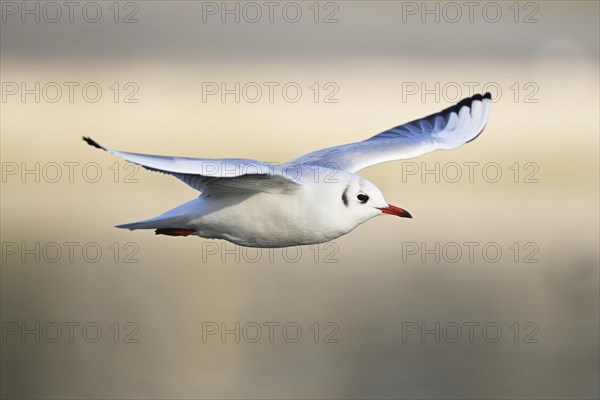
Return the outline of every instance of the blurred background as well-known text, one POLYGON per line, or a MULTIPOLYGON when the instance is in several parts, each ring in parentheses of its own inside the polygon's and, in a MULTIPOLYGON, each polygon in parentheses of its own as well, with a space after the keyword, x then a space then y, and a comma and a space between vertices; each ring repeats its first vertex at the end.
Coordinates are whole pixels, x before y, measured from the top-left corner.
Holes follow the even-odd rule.
POLYGON ((126 2, 2 2, 1 49, 2 264, 1 269, 1 398, 153 399, 282 398, 599 398, 599 3, 591 1, 511 2, 245 2, 140 1, 126 2), (86 145, 80 138, 85 134, 110 147, 133 152, 202 157, 245 157, 278 163, 314 149, 359 140, 446 107, 467 96, 488 90, 495 97, 489 124, 478 140, 451 152, 434 152, 418 159, 373 166, 359 173, 379 186, 389 202, 410 210, 415 219, 377 218, 330 244, 271 250, 244 249, 222 241, 156 236, 150 231, 122 231, 113 225, 153 217, 198 195, 172 177, 141 170, 86 145))

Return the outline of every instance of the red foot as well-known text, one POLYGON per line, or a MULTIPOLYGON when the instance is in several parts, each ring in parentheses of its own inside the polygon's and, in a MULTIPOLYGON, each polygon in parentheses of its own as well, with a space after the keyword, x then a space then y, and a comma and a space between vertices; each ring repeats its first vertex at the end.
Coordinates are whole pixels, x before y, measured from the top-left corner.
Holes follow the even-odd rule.
POLYGON ((195 232, 194 231, 189 229, 181 228, 164 228, 160 229, 156 229, 155 232, 156 235, 160 235, 160 234, 172 236, 188 236, 195 232))

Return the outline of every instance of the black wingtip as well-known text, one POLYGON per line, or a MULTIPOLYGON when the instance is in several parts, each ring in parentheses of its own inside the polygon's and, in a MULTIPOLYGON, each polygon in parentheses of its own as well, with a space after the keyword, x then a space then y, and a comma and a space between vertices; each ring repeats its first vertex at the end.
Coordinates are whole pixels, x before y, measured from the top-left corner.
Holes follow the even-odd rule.
POLYGON ((475 94, 471 97, 465 98, 455 105, 456 107, 457 105, 459 110, 462 106, 466 105, 470 108, 473 101, 491 100, 492 98, 491 93, 489 92, 484 93, 486 94, 475 94))
POLYGON ((490 92, 486 92, 485 94, 474 94, 473 96, 465 98, 460 101, 456 104, 445 109, 433 115, 446 114, 453 112, 457 113, 465 106, 471 108, 473 101, 491 100, 492 97, 490 92))
POLYGON ((82 139, 88 144, 96 148, 100 149, 105 150, 104 148, 95 141, 89 137, 87 137, 83 136, 82 139))

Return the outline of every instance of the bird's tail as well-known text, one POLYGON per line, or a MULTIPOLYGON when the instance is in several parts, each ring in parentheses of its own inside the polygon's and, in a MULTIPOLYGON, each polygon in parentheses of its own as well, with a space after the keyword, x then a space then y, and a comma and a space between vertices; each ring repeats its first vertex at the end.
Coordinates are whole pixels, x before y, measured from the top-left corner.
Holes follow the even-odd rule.
POLYGON ((161 219, 160 216, 145 220, 128 223, 117 225, 116 224, 116 228, 132 230, 145 229, 154 229, 163 228, 167 226, 171 226, 169 220, 170 219, 161 219))
POLYGON ((132 230, 145 229, 156 229, 165 228, 180 227, 185 226, 189 219, 181 217, 163 217, 162 215, 156 217, 140 221, 116 225, 117 228, 132 230))

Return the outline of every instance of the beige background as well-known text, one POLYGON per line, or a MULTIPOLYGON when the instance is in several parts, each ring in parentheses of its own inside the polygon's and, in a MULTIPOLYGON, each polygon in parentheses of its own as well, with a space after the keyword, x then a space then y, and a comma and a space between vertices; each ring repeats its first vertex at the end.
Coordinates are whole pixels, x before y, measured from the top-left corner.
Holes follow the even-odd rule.
MULTIPOLYGON (((421 21, 417 15, 402 21, 403 2, 338 2, 337 24, 313 23, 309 2, 302 2, 303 18, 293 25, 276 14, 275 22, 223 23, 212 17, 202 23, 202 2, 139 1, 138 24, 113 23, 109 2, 99 2, 105 14, 97 24, 86 23, 77 12, 74 21, 24 23, 10 15, 1 27, 1 79, 3 83, 96 82, 104 89, 99 102, 87 103, 76 90, 73 104, 64 97, 56 103, 11 96, 1 103, 1 153, 3 169, 65 162, 98 163, 103 175, 97 184, 85 181, 78 166, 72 183, 65 176, 56 183, 8 174, 2 184, 2 225, 1 308, 3 324, 98 323, 104 330, 99 343, 86 343, 78 330, 72 344, 63 336, 57 344, 9 335, 1 345, 1 396, 12 398, 598 398, 598 382, 598 133, 598 22, 598 2, 538 2, 537 23, 515 23, 508 3, 502 3, 503 16, 498 23, 488 23, 476 12, 474 22, 421 21), (473 183, 401 177, 408 164, 399 162, 371 167, 360 172, 379 186, 389 202, 410 210, 415 219, 376 218, 334 242, 333 247, 302 248, 298 262, 290 262, 281 251, 263 252, 260 262, 248 261, 257 254, 219 241, 154 236, 152 232, 117 230, 114 225, 154 216, 197 195, 174 178, 139 170, 136 183, 113 182, 115 158, 86 146, 79 138, 88 134, 103 144, 128 151, 204 157, 245 157, 278 162, 320 147, 358 140, 450 105, 453 99, 401 95, 403 86, 412 81, 432 87, 455 81, 469 95, 464 82, 493 83, 503 91, 494 104, 487 130, 474 142, 453 152, 436 152, 411 161, 428 168, 453 162, 499 163, 504 174, 498 183, 489 183, 477 172, 473 183), (304 94, 296 104, 277 96, 273 102, 202 101, 202 82, 298 82, 304 94), (298 322, 304 331, 299 343, 287 343, 277 330, 274 342, 220 341, 216 336, 202 342, 202 322, 242 323, 298 322), (402 342, 402 323, 469 323, 497 323, 504 329, 499 343, 487 343, 479 333, 472 344, 464 337, 457 343, 412 337, 402 342), (473 263, 464 256, 455 263, 405 255, 407 241, 432 246, 467 242, 498 243, 504 254, 498 263, 489 263, 478 252, 473 263), (56 263, 4 253, 8 242, 31 248, 57 242, 97 243, 104 252, 97 263, 87 262, 77 250, 71 263, 65 253, 56 263), (113 343, 111 324, 137 323, 139 343, 113 343), (311 324, 337 323, 339 343, 313 343, 311 324), (114 103, 109 85, 135 82, 139 103, 114 103), (336 83, 338 103, 312 102, 312 83, 336 83), (538 343, 514 343, 510 325, 536 323, 538 343), (536 163, 538 183, 514 183, 509 166, 536 163), (536 243, 538 263, 513 262, 512 243, 536 243), (136 263, 123 263, 125 244, 137 246, 136 263), (533 103, 523 101, 527 82, 538 89, 533 103), (121 249, 116 264, 110 246, 116 242, 121 249), (516 83, 522 92, 517 102, 510 87, 516 83), (332 248, 334 263, 324 262, 332 248)), ((520 2, 521 21, 530 6, 520 2)))

